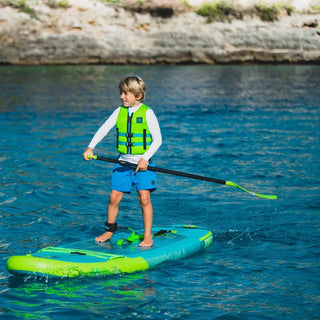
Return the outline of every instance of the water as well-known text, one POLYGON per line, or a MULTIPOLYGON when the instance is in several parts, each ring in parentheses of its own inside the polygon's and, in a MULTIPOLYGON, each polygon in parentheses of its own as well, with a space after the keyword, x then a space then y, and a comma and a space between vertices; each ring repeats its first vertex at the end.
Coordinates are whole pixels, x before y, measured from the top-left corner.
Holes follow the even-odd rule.
MULTIPOLYGON (((4 66, 0 67, 1 167, 0 213, 1 239, 0 289, 1 298, 0 317, 6 319, 214 319, 226 320, 253 319, 320 319, 319 269, 320 201, 319 132, 320 66, 289 66, 111 66, 23 67, 4 66), (214 232, 214 244, 205 251, 190 258, 166 263, 145 272, 100 278, 62 279, 51 281, 9 276, 5 266, 8 256, 35 251, 45 246, 59 245, 86 238, 93 238, 102 231, 110 185, 111 164, 96 161, 84 162, 80 156, 96 130, 119 103, 118 80, 129 74, 140 74, 148 86, 146 103, 153 106, 161 125, 164 143, 153 159, 157 166, 232 181, 254 192, 278 195, 278 200, 265 200, 228 186, 158 173, 158 191, 152 195, 155 225, 191 223, 207 227, 214 232)), ((118 224, 140 229, 142 221, 136 193, 125 196, 121 205, 118 224)), ((115 156, 113 133, 94 150, 100 155, 115 156)))

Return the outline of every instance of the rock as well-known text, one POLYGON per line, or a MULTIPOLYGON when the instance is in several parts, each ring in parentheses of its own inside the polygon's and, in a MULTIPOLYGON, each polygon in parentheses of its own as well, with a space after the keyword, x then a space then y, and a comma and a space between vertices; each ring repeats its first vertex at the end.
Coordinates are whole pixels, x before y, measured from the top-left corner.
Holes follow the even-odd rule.
MULTIPOLYGON (((8 6, 0 7, 0 64, 65 64, 132 63, 136 64, 179 63, 204 63, 208 64, 223 63, 265 62, 274 63, 320 63, 320 30, 315 21, 319 21, 320 15, 295 15, 283 17, 277 22, 263 22, 253 18, 247 21, 234 20, 230 23, 215 22, 210 24, 202 17, 185 7, 176 7, 172 15, 164 17, 160 14, 144 13, 151 9, 145 6, 139 9, 125 10, 122 6, 104 4, 99 1, 77 0, 69 0, 69 7, 51 7, 37 2, 32 8, 32 14, 19 11, 19 9, 8 6)), ((157 7, 166 9, 165 0, 157 7)))
POLYGON ((312 20, 314 21, 310 21, 304 22, 302 26, 305 27, 313 28, 317 28, 318 26, 318 21, 316 20, 312 20))

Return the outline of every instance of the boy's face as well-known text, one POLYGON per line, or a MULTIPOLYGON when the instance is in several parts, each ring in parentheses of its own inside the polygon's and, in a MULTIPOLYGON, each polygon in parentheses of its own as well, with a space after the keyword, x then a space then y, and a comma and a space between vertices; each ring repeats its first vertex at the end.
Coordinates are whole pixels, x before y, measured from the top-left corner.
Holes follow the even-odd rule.
POLYGON ((141 94, 140 93, 137 97, 132 93, 128 91, 121 91, 120 94, 120 98, 122 102, 123 106, 128 107, 134 107, 139 105, 140 103, 139 99, 141 98, 141 94))

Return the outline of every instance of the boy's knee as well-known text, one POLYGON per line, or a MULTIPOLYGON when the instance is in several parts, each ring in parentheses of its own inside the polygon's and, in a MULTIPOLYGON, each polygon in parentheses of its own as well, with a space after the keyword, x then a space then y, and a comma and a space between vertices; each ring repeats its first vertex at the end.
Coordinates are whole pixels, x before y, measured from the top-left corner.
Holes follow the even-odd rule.
POLYGON ((120 202, 122 197, 120 194, 112 193, 112 191, 109 197, 109 204, 114 205, 119 205, 120 202))
POLYGON ((139 198, 139 202, 142 207, 148 206, 151 202, 150 195, 140 195, 139 198))

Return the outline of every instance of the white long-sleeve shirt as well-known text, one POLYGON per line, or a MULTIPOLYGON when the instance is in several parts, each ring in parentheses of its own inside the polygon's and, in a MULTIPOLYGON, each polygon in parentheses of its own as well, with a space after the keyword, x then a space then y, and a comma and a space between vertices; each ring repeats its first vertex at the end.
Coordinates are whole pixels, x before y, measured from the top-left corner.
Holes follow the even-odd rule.
MULTIPOLYGON (((141 158, 145 159, 147 162, 153 156, 162 144, 162 137, 160 127, 157 119, 152 109, 148 109, 146 112, 146 117, 147 123, 150 133, 152 137, 152 142, 148 150, 143 154, 120 154, 119 160, 127 161, 133 163, 137 164, 141 158)), ((103 139, 116 124, 120 109, 118 106, 110 116, 98 130, 87 147, 94 149, 99 142, 103 139)), ((128 108, 130 117, 133 113, 137 111, 142 104, 136 107, 132 107, 128 108)))

